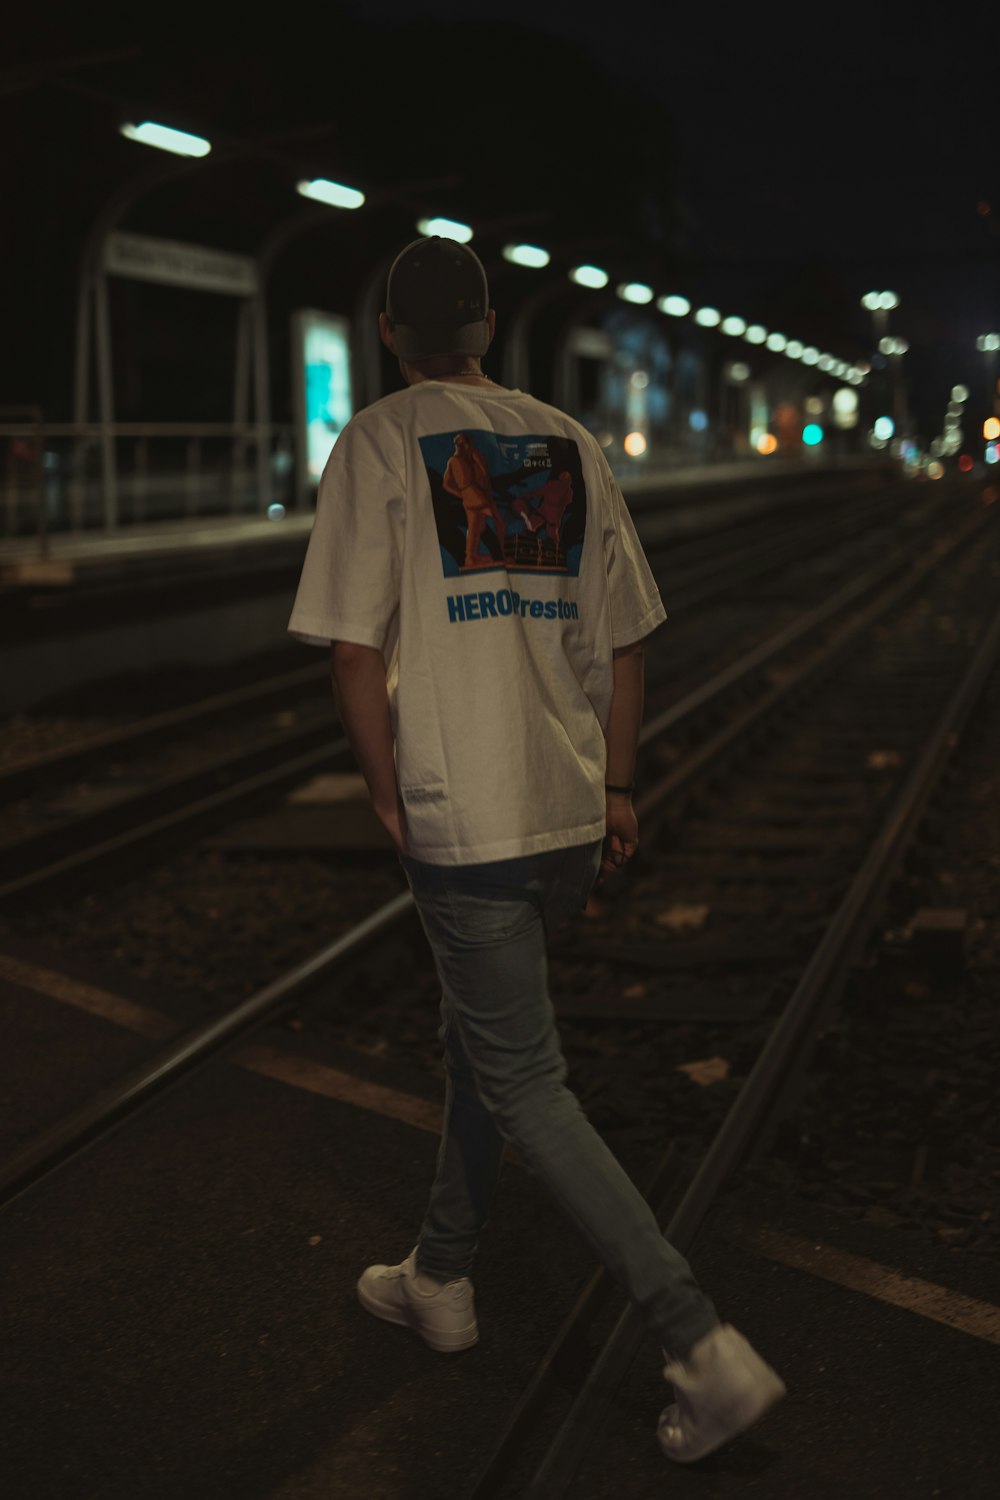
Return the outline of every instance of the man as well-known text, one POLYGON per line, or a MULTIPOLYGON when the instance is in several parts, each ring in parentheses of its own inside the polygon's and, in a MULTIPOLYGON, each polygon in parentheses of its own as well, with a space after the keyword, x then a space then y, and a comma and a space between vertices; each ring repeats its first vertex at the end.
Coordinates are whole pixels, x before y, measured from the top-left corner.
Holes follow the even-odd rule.
POLYGON ((471 249, 436 236, 404 246, 391 265, 379 336, 397 358, 406 387, 359 412, 338 437, 321 480, 316 517, 288 630, 302 640, 329 645, 340 717, 379 816, 402 861, 442 985, 441 1028, 447 1071, 445 1121, 434 1182, 417 1244, 403 1264, 369 1266, 356 1286, 363 1307, 387 1321, 411 1327, 435 1350, 455 1353, 479 1339, 469 1273, 498 1182, 505 1143, 509 1140, 614 1277, 662 1343, 677 1401, 662 1413, 658 1431, 663 1451, 682 1462, 698 1458, 748 1426, 784 1393, 781 1380, 730 1325, 722 1325, 683 1257, 665 1241, 648 1206, 565 1086, 566 1073, 546 978, 545 918, 581 911, 601 870, 621 869, 634 854, 639 834, 630 796, 643 703, 643 641, 667 617, 621 493, 594 437, 573 418, 519 390, 496 385, 480 369, 496 327, 484 269, 471 249), (444 485, 458 451, 469 468, 457 485, 465 506, 474 453, 482 496, 540 479, 573 505, 575 539, 565 568, 546 573, 510 558, 469 572, 479 554, 456 542, 456 501, 444 485))

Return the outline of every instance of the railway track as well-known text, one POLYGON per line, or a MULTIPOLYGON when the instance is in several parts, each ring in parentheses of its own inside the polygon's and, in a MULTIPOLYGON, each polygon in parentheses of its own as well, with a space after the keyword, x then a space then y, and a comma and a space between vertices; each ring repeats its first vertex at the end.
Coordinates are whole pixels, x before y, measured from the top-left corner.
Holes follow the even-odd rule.
MULTIPOLYGON (((662 1130, 658 1154, 642 1187, 672 1243, 689 1254, 711 1204, 744 1162, 760 1154, 801 1091, 815 1043, 829 1019, 845 976, 860 951, 1000 655, 996 517, 982 511, 920 558, 887 570, 879 589, 860 586, 786 631, 780 649, 755 648, 695 695, 646 721, 640 745, 638 811, 643 844, 632 871, 605 884, 587 917, 556 932, 551 950, 554 999, 561 1026, 628 1026, 631 1049, 683 1027, 706 1055, 723 1031, 739 1061, 699 1123, 700 1139, 666 1144, 671 1101, 644 1096, 636 1105, 646 1124, 662 1130), (706 734, 706 709, 718 724, 706 734)), ((627 1308, 595 1352, 588 1337, 614 1290, 601 1270, 588 1283, 518 1400, 464 1500, 555 1500, 570 1492, 645 1333, 627 1308)), ((0 1171, 0 1203, 7 1203, 208 1065, 396 929, 413 909, 407 891, 248 1001, 180 1038, 73 1116, 47 1131, 0 1171)), ((611 1078, 595 1094, 595 1121, 623 1107, 611 1078)))
MULTIPOLYGON (((691 850, 656 853, 656 842, 668 820, 680 818, 696 790, 733 773, 734 763, 774 732, 774 726, 848 657, 847 672, 861 670, 872 629, 894 609, 903 610, 903 640, 909 640, 905 609, 927 615, 927 597, 913 598, 948 555, 966 557, 961 572, 938 577, 952 608, 969 599, 968 568, 980 570, 980 585, 992 599, 996 577, 994 516, 974 514, 949 541, 915 564, 826 641, 747 705, 731 695, 751 692, 772 652, 758 648, 692 697, 644 724, 640 739, 639 776, 648 788, 636 802, 644 839, 635 874, 628 877, 629 902, 643 904, 642 883, 653 882, 652 900, 661 914, 665 874, 680 863, 685 892, 691 894, 693 866, 701 859, 701 894, 713 877, 728 886, 771 881, 792 918, 804 917, 802 928, 761 937, 758 917, 776 904, 775 896, 757 892, 755 905, 717 894, 698 904, 752 917, 753 932, 715 929, 707 969, 728 969, 726 958, 737 954, 744 968, 757 956, 766 970, 776 959, 793 964, 820 930, 845 869, 856 859, 865 828, 884 806, 915 752, 898 750, 873 768, 870 761, 871 732, 865 734, 840 766, 843 773, 868 789, 853 805, 865 815, 852 840, 829 837, 828 821, 804 839, 781 839, 764 816, 762 828, 744 841, 745 869, 734 876, 732 841, 707 836, 695 824, 691 850), (707 705, 726 716, 724 725, 665 776, 652 774, 667 745, 673 760, 677 734, 707 705), (785 899, 806 877, 818 882, 807 898, 785 899), (762 879, 759 856, 767 845, 775 858, 762 879), (819 858, 817 841, 836 844, 835 858, 819 858), (719 851, 729 863, 717 869, 719 851)), ((176 1041, 159 1057, 31 1145, 0 1177, 0 1201, 18 1192, 184 1074, 290 1007, 296 1000, 398 924, 413 908, 406 890, 255 995, 176 1041)), ((626 949, 614 944, 598 923, 563 948, 557 935, 552 951, 598 975, 602 953, 619 968, 614 1011, 619 1020, 670 1021, 670 1004, 662 993, 651 1003, 636 989, 648 972, 692 971, 702 966, 699 953, 674 932, 673 957, 664 930, 691 925, 682 919, 652 926, 659 952, 651 955, 636 936, 638 917, 633 917, 626 949), (630 995, 621 994, 621 972, 631 975, 630 995)), ((701 1020, 758 1019, 758 1007, 745 998, 686 1001, 701 1020)), ((799 816, 810 797, 796 800, 785 768, 776 778, 784 798, 778 823, 799 816)), ((578 986, 576 998, 560 1000, 560 1015, 596 1017, 599 1013, 578 986)), ((817 610, 807 626, 785 634, 800 643, 844 600, 836 598, 817 610)), ((834 683, 824 713, 843 711, 844 695, 856 691, 850 675, 839 693, 834 683)), ((884 683, 874 683, 867 698, 885 709, 896 700, 884 683)), ((601 900, 613 906, 622 897, 622 877, 607 880, 601 900)), ((824 792, 826 812, 842 820, 845 794, 824 792)), ((821 784, 833 774, 830 764, 805 770, 811 785, 821 784)), ((900 743, 899 724, 883 728, 875 738, 900 743)), ((954 658, 942 670, 941 683, 950 683, 956 670, 954 658)), ((773 764, 756 789, 776 780, 773 764)), ((786 737, 782 754, 802 755, 786 737)), ((759 980, 759 969, 742 988, 753 991, 759 980)), ((961 656, 961 642, 951 642, 952 656, 961 656)))
MULTIPOLYGON (((331 744, 328 668, 324 662, 170 711, 7 769, 0 776, 0 801, 6 800, 6 839, 0 847, 0 900, 40 900, 67 893, 102 870, 144 858, 151 846, 162 852, 279 795, 321 770, 350 769, 352 762, 345 739, 331 744)), ((937 495, 925 495, 900 518, 899 491, 883 486, 804 534, 769 522, 764 535, 743 536, 709 567, 707 553, 698 561, 688 550, 666 562, 653 556, 672 609, 689 618, 716 599, 765 589, 765 600, 751 601, 741 637, 763 634, 783 603, 766 598, 767 583, 794 559, 808 586, 812 563, 823 581, 837 569, 844 575, 859 566, 861 553, 885 548, 883 568, 939 528, 947 511, 937 495)), ((733 656, 733 629, 708 631, 681 665, 674 651, 649 656, 646 693, 650 707, 684 692, 684 683, 707 675, 706 654, 733 656)))

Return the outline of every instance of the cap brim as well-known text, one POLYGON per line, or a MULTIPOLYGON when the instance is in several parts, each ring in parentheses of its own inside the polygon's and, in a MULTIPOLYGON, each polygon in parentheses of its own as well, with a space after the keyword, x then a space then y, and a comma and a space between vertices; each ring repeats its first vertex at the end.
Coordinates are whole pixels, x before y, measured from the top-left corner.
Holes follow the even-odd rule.
POLYGON ((405 325, 396 323, 392 329, 395 352, 399 358, 409 361, 451 354, 483 355, 489 347, 489 320, 484 318, 458 327, 436 324, 405 325))

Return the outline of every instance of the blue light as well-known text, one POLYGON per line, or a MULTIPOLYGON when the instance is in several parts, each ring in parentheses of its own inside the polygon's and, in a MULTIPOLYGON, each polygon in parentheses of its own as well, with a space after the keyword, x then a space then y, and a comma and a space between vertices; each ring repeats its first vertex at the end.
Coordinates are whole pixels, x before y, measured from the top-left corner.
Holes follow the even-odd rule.
POLYGON ((690 413, 689 420, 689 424, 692 429, 697 432, 703 431, 707 428, 708 422, 707 414, 702 409, 695 409, 690 413))
POLYGON ((802 434, 802 440, 805 445, 810 446, 815 446, 823 442, 824 434, 823 430, 818 424, 810 423, 804 427, 802 434))

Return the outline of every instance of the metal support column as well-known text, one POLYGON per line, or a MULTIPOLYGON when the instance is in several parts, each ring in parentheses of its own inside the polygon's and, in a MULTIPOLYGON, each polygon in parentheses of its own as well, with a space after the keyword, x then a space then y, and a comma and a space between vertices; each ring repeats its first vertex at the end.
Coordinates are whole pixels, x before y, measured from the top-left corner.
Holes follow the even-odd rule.
POLYGON ((103 518, 106 531, 115 531, 118 523, 118 501, 115 446, 112 428, 114 422, 112 358, 107 283, 107 277, 102 266, 94 274, 94 291, 97 346, 103 518))

